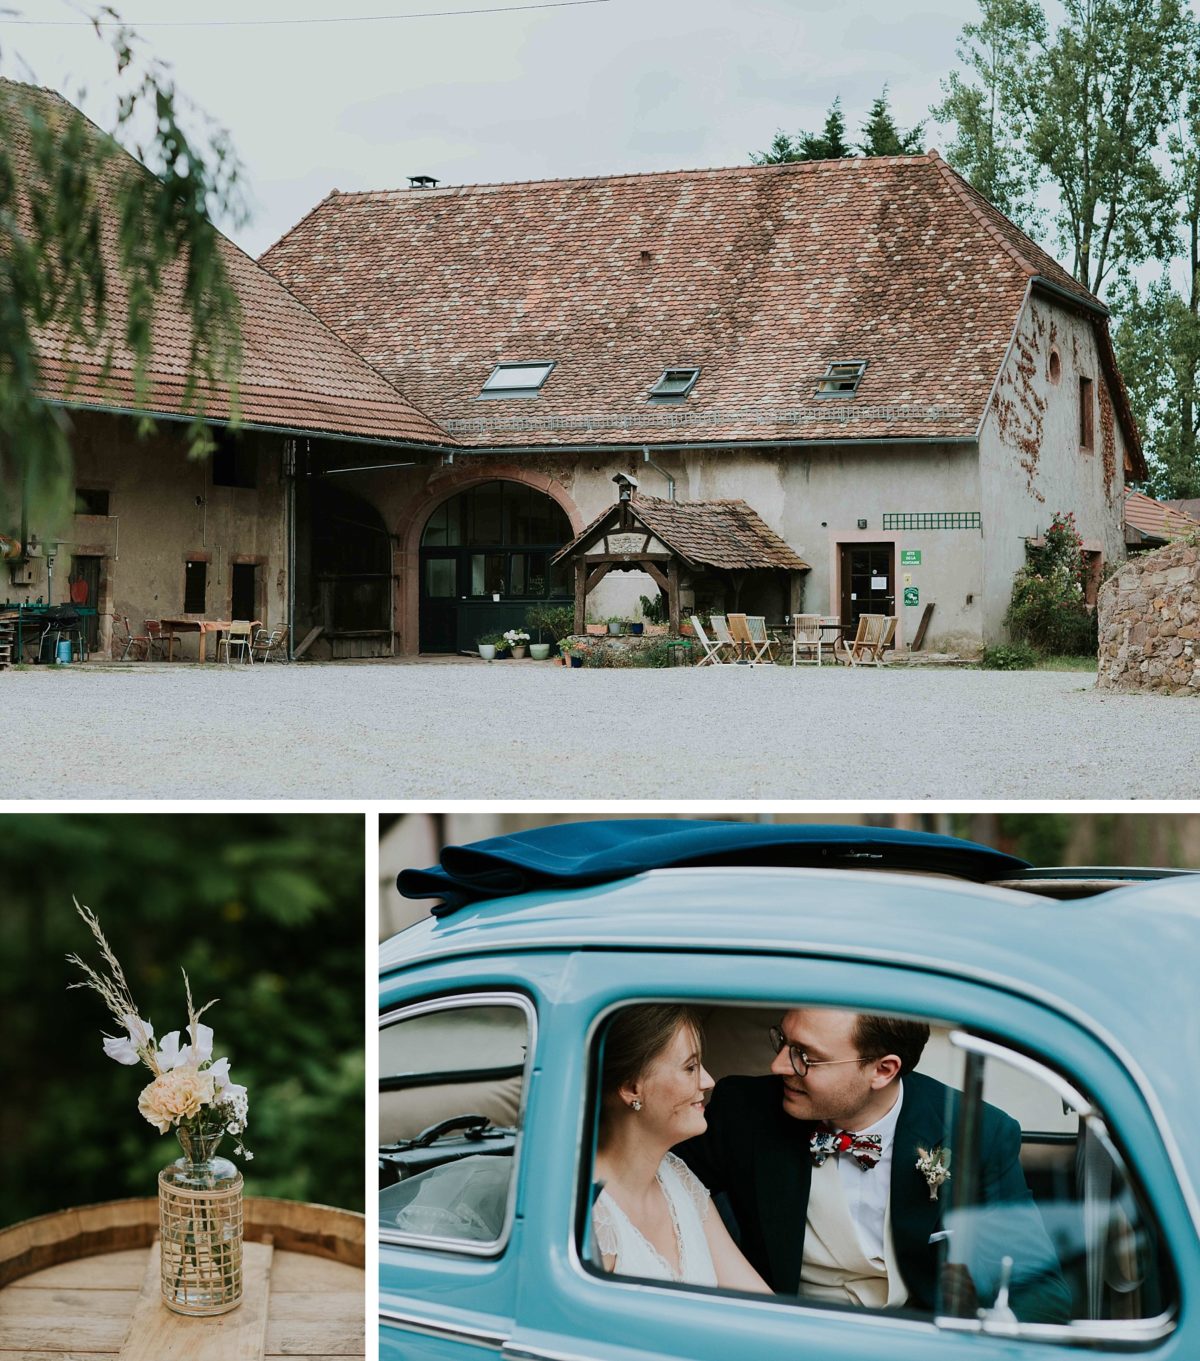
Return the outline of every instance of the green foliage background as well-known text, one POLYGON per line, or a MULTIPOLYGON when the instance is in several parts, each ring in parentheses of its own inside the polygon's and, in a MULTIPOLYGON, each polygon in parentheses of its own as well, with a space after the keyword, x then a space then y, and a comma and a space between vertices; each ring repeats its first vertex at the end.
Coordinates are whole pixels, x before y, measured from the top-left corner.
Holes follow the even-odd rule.
POLYGON ((72 950, 95 962, 95 944, 72 904, 72 894, 96 911, 140 1007, 159 1035, 187 1025, 180 966, 188 970, 197 1004, 220 998, 204 1020, 215 1028, 215 1055, 230 1055, 233 1078, 249 1088, 250 1122, 245 1141, 256 1157, 244 1167, 247 1193, 308 1200, 362 1211, 364 1204, 364 824, 359 815, 255 814, 25 814, 0 816, 0 1008, 4 1017, 0 1127, 0 1224, 84 1203, 156 1194, 156 1172, 180 1151, 174 1136, 162 1136, 138 1114, 136 1102, 149 1071, 117 1065, 103 1055, 100 1032, 115 1033, 98 996, 66 987, 79 976, 64 960, 72 950))

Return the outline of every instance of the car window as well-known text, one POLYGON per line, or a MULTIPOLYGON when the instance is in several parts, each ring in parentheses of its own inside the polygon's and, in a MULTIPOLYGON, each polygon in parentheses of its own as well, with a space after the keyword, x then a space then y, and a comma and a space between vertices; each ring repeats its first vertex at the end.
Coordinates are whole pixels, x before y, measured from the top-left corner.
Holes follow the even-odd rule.
POLYGON ((942 1019, 881 1016, 864 1049, 853 1012, 822 1008, 715 1005, 681 1008, 664 1000, 610 1012, 598 1030, 590 1069, 595 1119, 592 1163, 585 1171, 590 1211, 581 1222, 580 1257, 591 1271, 674 1285, 772 1292, 777 1301, 826 1308, 902 1311, 959 1332, 993 1332, 1076 1345, 1147 1341, 1168 1330, 1178 1297, 1169 1255, 1106 1115, 1069 1078, 1042 1060, 942 1019), (639 1202, 633 1160, 668 1132, 683 1136, 664 1155, 657 1179, 667 1214, 654 1215, 655 1194, 639 1202), (700 1071, 689 1088, 687 1042, 663 1048, 675 1011, 697 1032, 700 1071), (857 1056, 898 1050, 906 1057, 895 1077, 875 1086, 881 1072, 857 1056))
POLYGON ((533 1020, 532 1008, 524 997, 497 993, 431 1000, 383 1017, 380 1034, 380 1232, 385 1241, 422 1241, 434 1248, 490 1252, 502 1249, 511 1217, 516 1160, 533 1020))

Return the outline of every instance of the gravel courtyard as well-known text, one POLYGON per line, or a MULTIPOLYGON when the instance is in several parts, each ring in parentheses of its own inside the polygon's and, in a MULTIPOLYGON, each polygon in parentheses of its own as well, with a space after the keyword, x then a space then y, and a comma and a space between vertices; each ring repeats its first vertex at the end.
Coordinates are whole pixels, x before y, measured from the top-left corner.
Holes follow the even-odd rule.
POLYGON ((1200 704, 1188 698, 1098 695, 1089 674, 898 668, 875 670, 760 668, 572 671, 532 662, 449 661, 434 665, 374 663, 245 667, 160 665, 41 668, 0 674, 8 728, 0 750, 0 788, 5 798, 535 799, 1033 799, 1196 798, 1200 793, 1200 704))

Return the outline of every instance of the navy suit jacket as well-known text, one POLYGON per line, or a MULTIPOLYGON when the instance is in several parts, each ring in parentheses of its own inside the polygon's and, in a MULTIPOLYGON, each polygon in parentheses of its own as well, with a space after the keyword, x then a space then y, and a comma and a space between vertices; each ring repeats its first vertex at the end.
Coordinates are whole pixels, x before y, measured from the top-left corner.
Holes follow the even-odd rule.
MULTIPOLYGON (((742 1252, 777 1293, 794 1294, 799 1288, 812 1165, 807 1146, 815 1126, 784 1112, 779 1077, 725 1077, 716 1087, 707 1110, 708 1130, 675 1150, 712 1192, 726 1191, 737 1221, 742 1252)), ((1020 1127, 1010 1115, 984 1103, 979 1127, 977 1200, 982 1207, 972 1219, 972 1246, 966 1260, 981 1305, 993 1302, 1003 1255, 1014 1258, 1009 1304, 1022 1321, 1065 1323, 1070 1319, 1070 1297, 1055 1254, 1019 1166, 1020 1127)), ((908 1307, 937 1312, 940 1247, 929 1238, 943 1229, 943 1215, 951 1203, 953 1180, 944 1185, 935 1201, 922 1173, 917 1170, 918 1147, 952 1149, 960 1092, 924 1075, 911 1072, 904 1077, 904 1099, 896 1129, 891 1172, 891 1228, 897 1262, 908 1291, 908 1307)), ((951 1178, 960 1168, 952 1155, 951 1178)))

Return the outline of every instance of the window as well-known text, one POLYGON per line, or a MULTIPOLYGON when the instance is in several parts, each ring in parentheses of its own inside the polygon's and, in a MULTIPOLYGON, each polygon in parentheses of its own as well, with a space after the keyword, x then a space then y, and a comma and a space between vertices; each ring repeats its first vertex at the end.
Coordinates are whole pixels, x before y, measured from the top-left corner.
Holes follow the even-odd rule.
POLYGON ((109 498, 110 494, 108 490, 80 488, 76 488, 75 495, 75 515, 102 516, 107 517, 109 513, 109 498))
POLYGON ((241 488, 254 488, 256 484, 256 451, 237 436, 227 431, 220 431, 215 434, 216 446, 212 454, 212 485, 241 488))
POLYGON ((1048 373, 1051 383, 1057 385, 1061 379, 1061 357, 1057 347, 1052 347, 1049 353, 1048 373))
POLYGON ((651 402, 675 402, 682 401, 695 385, 700 372, 699 368, 666 369, 649 395, 651 402))
POLYGON ((1092 451, 1094 445, 1094 408, 1093 379, 1081 376, 1079 380, 1079 436, 1081 449, 1092 451))
POLYGON ((855 396, 866 367, 866 361, 844 361, 830 363, 825 374, 820 381, 815 396, 822 398, 843 398, 855 396))
POLYGON ((431 1001, 382 1018, 380 1038, 380 1229, 383 1239, 490 1255, 502 1247, 511 1223, 514 1200, 516 1155, 532 1041, 534 1013, 528 1001, 521 996, 498 993, 431 1001))
POLYGON ((206 607, 207 561, 201 560, 188 560, 185 565, 185 587, 183 613, 188 614, 204 614, 206 607))
MULTIPOLYGON (((740 1258, 773 1290, 776 1303, 924 1317, 943 1329, 1078 1344, 1149 1342, 1169 1331, 1178 1293, 1170 1256, 1115 1135, 1089 1094, 1042 1059, 956 1024, 896 1013, 864 1018, 847 1009, 792 1002, 773 1008, 722 1004, 677 1008, 668 1001, 623 1007, 600 1026, 592 1064, 595 1164, 587 1173, 580 1237, 580 1258, 595 1274, 685 1285, 712 1284, 702 1240, 715 1213, 739 1247, 740 1258), (676 1140, 669 1155, 686 1165, 659 1176, 672 1210, 678 1263, 693 1263, 680 1280, 660 1246, 658 1263, 639 1253, 617 1210, 604 1201, 606 1160, 666 1122, 676 1140), (842 1111, 866 1111, 849 1129, 880 1136, 878 1145, 843 1151, 813 1143, 812 1165, 793 1175, 797 1142, 780 1134, 780 1109, 808 1139, 825 1116, 837 1124, 842 1111), (681 1185, 700 1212, 690 1229, 672 1197, 681 1185), (885 1175, 888 1202, 864 1194, 877 1169, 885 1175), (617 1084, 614 1063, 626 1074, 640 1063, 637 1091, 617 1084), (718 1083, 703 1115, 691 1103, 715 1078, 718 1083), (699 1072, 687 1067, 696 1050, 692 1020, 699 1021, 699 1072), (866 1208, 852 1218, 848 1198, 858 1195, 866 1208), (882 1088, 873 1081, 889 1064, 892 1074, 882 1088)), ((720 1289, 759 1292, 734 1258, 713 1269, 720 1289)), ((1141 1121, 1140 1100, 1132 1096, 1127 1118, 1141 1121)))
POLYGON ((554 367, 554 361, 523 363, 499 363, 484 384, 480 396, 486 398, 536 397, 554 367))

